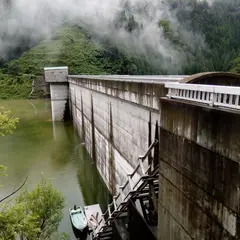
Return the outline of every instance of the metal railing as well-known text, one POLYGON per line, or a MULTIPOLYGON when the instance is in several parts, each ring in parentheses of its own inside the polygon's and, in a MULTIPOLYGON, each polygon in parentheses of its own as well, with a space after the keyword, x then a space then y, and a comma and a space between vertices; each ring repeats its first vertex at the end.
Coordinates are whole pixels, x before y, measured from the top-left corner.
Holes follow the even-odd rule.
POLYGON ((197 102, 207 104, 210 106, 216 106, 235 109, 240 109, 240 87, 222 86, 208 85, 192 84, 170 83, 166 83, 164 87, 168 88, 168 92, 167 96, 168 98, 179 99, 197 102))
POLYGON ((149 176, 149 174, 153 169, 153 163, 146 168, 148 169, 145 169, 143 164, 145 160, 149 155, 158 142, 158 140, 155 140, 149 147, 147 151, 143 156, 139 156, 138 158, 139 162, 138 164, 132 173, 127 174, 128 179, 124 185, 119 187, 119 191, 117 195, 113 197, 113 199, 112 203, 108 204, 108 207, 105 213, 103 214, 98 226, 100 226, 95 230, 95 234, 94 239, 98 239, 97 238, 101 232, 103 232, 106 227, 110 225, 112 220, 120 214, 122 210, 122 206, 127 203, 127 202, 131 197, 134 192, 137 191, 142 182, 143 178, 149 176), (101 225, 102 221, 104 221, 104 225, 101 225))

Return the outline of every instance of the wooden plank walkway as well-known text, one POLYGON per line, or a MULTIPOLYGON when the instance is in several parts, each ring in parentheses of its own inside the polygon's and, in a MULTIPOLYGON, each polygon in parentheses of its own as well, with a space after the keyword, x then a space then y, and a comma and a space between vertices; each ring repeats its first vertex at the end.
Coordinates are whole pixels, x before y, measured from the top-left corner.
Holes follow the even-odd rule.
POLYGON ((90 231, 93 231, 93 235, 94 237, 97 233, 97 230, 104 226, 105 222, 102 216, 102 211, 99 204, 95 204, 93 205, 85 206, 84 209, 86 217, 88 221, 88 226, 90 231))

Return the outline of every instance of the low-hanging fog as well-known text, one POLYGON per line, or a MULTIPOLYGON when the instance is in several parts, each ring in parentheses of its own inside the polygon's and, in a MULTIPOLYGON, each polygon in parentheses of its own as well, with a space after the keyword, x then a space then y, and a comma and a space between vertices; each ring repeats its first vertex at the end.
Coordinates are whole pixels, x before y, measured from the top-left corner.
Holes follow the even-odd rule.
MULTIPOLYGON (((157 59, 162 59, 161 65, 166 64, 165 68, 180 68, 185 56, 183 49, 177 49, 167 40, 164 37, 163 29, 159 27, 159 21, 163 19, 168 19, 176 31, 181 34, 181 38, 187 45, 189 49, 194 49, 196 46, 204 48, 204 35, 196 31, 190 31, 179 23, 176 16, 177 12, 171 8, 174 0, 113 0, 56 0, 52 1, 46 0, 3 0, 0 4, 0 57, 5 58, 11 49, 20 44, 23 36, 26 37, 33 43, 40 39, 48 37, 52 35, 56 29, 64 23, 77 24, 84 27, 97 36, 102 37, 109 37, 119 47, 125 48, 125 51, 137 52, 143 55, 150 61, 157 59), (140 22, 142 27, 141 31, 130 33, 123 28, 115 28, 114 23, 124 8, 126 16, 134 14, 136 21, 140 22)), ((191 6, 188 3, 195 0, 179 0, 177 4, 183 5, 190 10, 191 6)), ((209 7, 221 0, 208 0, 209 7)), ((196 0, 198 2, 207 2, 204 0, 196 0)))

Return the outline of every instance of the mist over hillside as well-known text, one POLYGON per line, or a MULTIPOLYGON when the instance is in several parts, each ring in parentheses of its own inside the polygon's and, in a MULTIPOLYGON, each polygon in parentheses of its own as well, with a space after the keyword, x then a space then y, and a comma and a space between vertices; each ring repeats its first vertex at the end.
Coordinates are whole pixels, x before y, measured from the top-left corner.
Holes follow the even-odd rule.
POLYGON ((142 62, 147 63, 146 73, 192 73, 202 71, 226 71, 230 69, 234 60, 239 56, 240 50, 239 44, 240 36, 240 1, 236 0, 225 1, 221 0, 167 0, 163 1, 155 0, 148 1, 144 0, 57 0, 53 1, 45 0, 5 0, 0 3, 0 58, 3 62, 18 56, 45 38, 51 39, 58 28, 64 24, 75 25, 79 26, 97 41, 102 42, 106 47, 110 43, 126 56, 138 69, 143 66, 142 62))

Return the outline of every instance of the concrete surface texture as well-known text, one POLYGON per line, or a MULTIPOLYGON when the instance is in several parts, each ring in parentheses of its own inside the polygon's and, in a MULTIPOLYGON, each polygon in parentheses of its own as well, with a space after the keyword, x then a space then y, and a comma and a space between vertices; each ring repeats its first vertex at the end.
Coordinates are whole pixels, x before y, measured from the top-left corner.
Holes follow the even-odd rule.
POLYGON ((74 122, 78 128, 80 135, 85 139, 86 147, 96 163, 98 169, 106 184, 112 193, 118 191, 119 186, 123 185, 127 179, 127 174, 132 172, 138 163, 138 156, 144 154, 148 148, 148 142, 149 130, 152 135, 152 140, 155 133, 155 124, 159 119, 159 115, 157 99, 157 94, 165 95, 164 85, 154 85, 144 86, 140 83, 117 82, 100 80, 81 80, 74 78, 69 78, 70 90, 70 100, 74 122), (151 122, 151 131, 148 123, 151 122))
POLYGON ((180 101, 168 100, 162 99, 161 104, 160 150, 159 169, 160 173, 159 184, 159 239, 240 239, 239 213, 240 185, 239 165, 240 159, 240 153, 239 149, 240 143, 239 137, 240 133, 240 114, 232 112, 197 106, 184 103, 180 101))

